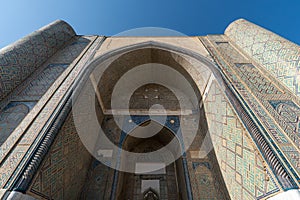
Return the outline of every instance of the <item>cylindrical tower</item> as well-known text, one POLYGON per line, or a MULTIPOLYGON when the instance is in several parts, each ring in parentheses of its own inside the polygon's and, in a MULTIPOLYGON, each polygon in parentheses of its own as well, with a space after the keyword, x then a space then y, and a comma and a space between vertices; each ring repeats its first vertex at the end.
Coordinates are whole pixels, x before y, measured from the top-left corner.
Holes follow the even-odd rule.
POLYGON ((52 56, 61 48, 66 44, 66 42, 76 35, 73 29, 70 25, 65 22, 61 20, 58 20, 36 31, 12 44, 0 50, 0 101, 21 83, 43 63, 52 56))
POLYGON ((300 96, 300 84, 299 86, 300 78, 300 74, 299 70, 300 66, 300 47, 294 43, 291 42, 267 30, 248 21, 243 19, 240 19, 233 22, 229 25, 225 31, 225 35, 251 57, 260 64, 275 77, 279 80, 292 91, 296 95, 300 96))

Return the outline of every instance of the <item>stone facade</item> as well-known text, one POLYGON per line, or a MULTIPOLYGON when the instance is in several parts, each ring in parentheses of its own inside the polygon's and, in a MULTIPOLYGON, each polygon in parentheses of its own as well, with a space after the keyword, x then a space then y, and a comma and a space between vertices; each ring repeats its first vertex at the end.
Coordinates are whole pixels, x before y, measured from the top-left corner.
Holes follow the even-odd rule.
POLYGON ((83 188, 92 157, 85 148, 77 134, 72 117, 72 114, 70 113, 54 141, 48 153, 40 167, 40 169, 35 176, 29 189, 28 194, 36 198, 53 199, 77 199, 81 195, 81 191, 83 188))
POLYGON ((0 174, 1 198, 8 199, 20 192, 37 199, 125 199, 143 199, 151 190, 162 199, 267 199, 293 189, 300 189, 300 136, 299 132, 300 106, 298 82, 299 55, 300 47, 289 41, 246 20, 240 19, 230 24, 224 34, 193 37, 122 37, 78 36, 68 24, 62 21, 57 21, 35 32, 0 51, 0 174), (86 97, 93 99, 96 115, 89 115, 89 105, 84 105, 81 109, 86 118, 79 122, 83 128, 88 121, 97 121, 109 140, 117 146, 134 151, 142 152, 161 147, 169 141, 166 135, 177 138, 179 146, 183 149, 186 138, 182 137, 183 126, 191 128, 197 127, 197 133, 190 146, 178 160, 165 168, 165 173, 157 175, 125 173, 112 169, 113 165, 108 158, 103 164, 92 156, 102 139, 96 131, 89 139, 95 146, 87 149, 76 125, 76 115, 72 115, 72 98, 76 98, 78 85, 89 81, 96 94, 86 97), (112 108, 111 104, 114 87, 124 74, 140 65, 153 63, 166 65, 177 71, 187 80, 195 94, 199 107, 188 107, 182 113, 178 97, 167 87, 151 83, 137 89, 131 97, 129 109, 131 117, 127 115, 123 107, 112 108), (163 105, 166 109, 166 115, 156 110, 158 116, 167 115, 162 135, 143 143, 136 140, 129 140, 127 135, 136 129, 135 123, 142 127, 150 121, 147 111, 154 104, 163 105), (159 180, 160 190, 151 189, 141 192, 144 180, 159 180), (213 149, 202 149, 202 143, 212 144, 213 149), (112 116, 114 112, 118 113, 118 117, 112 116), (116 121, 121 123, 122 127, 117 126, 116 121), (108 68, 96 68, 101 65, 108 68), (87 73, 89 78, 83 79, 87 73), (199 118, 199 124, 194 120, 199 118))

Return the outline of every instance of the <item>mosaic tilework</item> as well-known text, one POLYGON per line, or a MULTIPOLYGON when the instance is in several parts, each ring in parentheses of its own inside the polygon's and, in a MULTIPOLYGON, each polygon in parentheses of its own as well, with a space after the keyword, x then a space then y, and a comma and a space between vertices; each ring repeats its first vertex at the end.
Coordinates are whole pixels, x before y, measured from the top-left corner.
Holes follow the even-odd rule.
MULTIPOLYGON (((51 62, 64 61, 70 62, 70 54, 64 53, 67 59, 63 60, 61 56, 59 61, 56 56, 51 58, 44 64, 46 67, 41 67, 41 70, 38 70, 23 83, 22 86, 16 88, 16 89, 11 95, 10 99, 7 100, 10 102, 0 113, 2 117, 1 126, 4 129, 1 133, 1 138, 2 142, 0 144, 2 145, 3 141, 6 141, 5 145, 1 146, 0 157, 2 158, 9 149, 14 143, 17 138, 13 137, 7 141, 6 140, 14 130, 26 116, 36 103, 46 92, 53 83, 58 77, 69 65, 64 63, 62 64, 54 64, 51 62), (6 109, 12 105, 23 103, 22 102, 24 101, 26 105, 30 105, 29 108, 30 108, 26 113, 22 112, 17 113, 12 109, 6 109), (16 116, 16 120, 4 120, 8 117, 12 118, 11 117, 16 116), (47 64, 50 62, 51 64, 47 64)), ((73 57, 71 56, 74 60, 74 56, 79 55, 84 48, 84 47, 91 41, 85 38, 82 39, 78 38, 74 38, 74 43, 79 40, 81 44, 71 45, 74 50, 72 52, 73 57)), ((58 51, 58 53, 63 53, 72 50, 68 46, 58 51)), ((19 134, 21 134, 22 128, 15 131, 19 134)), ((2 106, 7 104, 7 103, 2 101, 2 106)), ((29 120, 26 121, 29 122, 29 120)))
MULTIPOLYGON (((300 120, 299 122, 300 116, 300 108, 293 101, 289 100, 269 100, 269 102, 272 106, 276 112, 278 117, 276 121, 282 126, 286 126, 286 132, 289 133, 290 137, 294 143, 300 147, 300 140, 299 136, 300 132, 299 127, 300 120)), ((297 166, 299 169, 300 167, 300 161, 299 159, 297 166)))
POLYGON ((285 85, 294 93, 299 96, 300 94, 299 76, 300 60, 300 47, 297 45, 273 33, 247 21, 242 19, 235 21, 228 26, 225 33, 229 38, 241 48, 250 56, 258 62, 274 76, 277 78, 285 85))
MULTIPOLYGON (((193 199, 219 199, 221 200, 230 199, 226 185, 223 179, 222 173, 216 157, 215 150, 208 148, 213 146, 209 132, 209 128, 207 122, 206 112, 205 109, 201 109, 198 114, 200 116, 200 120, 196 136, 195 137, 187 152, 187 159, 189 175, 190 179, 190 183, 192 190, 193 195, 193 199)), ((184 120, 185 126, 191 127, 194 123, 195 124, 193 116, 191 116, 184 120)))
POLYGON ((33 107, 36 103, 48 89, 57 78, 65 69, 68 65, 64 64, 62 65, 55 65, 50 65, 29 84, 18 96, 14 98, 14 101, 8 104, 0 114, 0 124, 1 130, 0 128, 1 136, 0 145, 2 145, 13 131, 25 117, 33 107))
POLYGON ((80 196, 80 199, 87 199, 85 200, 94 199, 109 199, 111 194, 112 189, 113 181, 114 170, 104 165, 95 159, 93 159, 93 160, 90 167, 88 171, 88 176, 87 176, 85 184, 80 196))
MULTIPOLYGON (((37 101, 41 99, 41 98, 61 73, 69 66, 70 58, 74 59, 74 56, 78 56, 87 45, 90 41, 87 37, 79 38, 72 38, 73 42, 71 46, 72 46, 73 50, 69 48, 70 45, 58 51, 59 54, 67 51, 71 51, 72 55, 65 53, 67 59, 63 60, 63 57, 59 56, 60 60, 57 59, 58 56, 54 56, 49 59, 44 65, 37 70, 28 78, 24 81, 22 85, 18 87, 11 93, 9 98, 1 102, 1 106, 5 106, 0 113, 1 118, 0 122, 2 130, 1 129, 0 156, 1 160, 8 153, 10 149, 21 135, 24 129, 24 125, 17 127, 21 122, 24 118, 24 123, 30 123, 34 116, 35 115, 31 115, 27 116, 30 110, 35 111, 42 107, 33 108, 37 101), (22 112, 20 109, 20 104, 24 104, 29 108, 27 112, 22 112), (60 61, 67 61, 62 64, 54 63, 60 61), (18 109, 11 107, 11 105, 18 105, 18 109), (81 41, 77 45, 76 41, 81 41), (13 132, 14 130, 14 134, 10 134, 13 132), (3 144, 4 140, 6 142, 3 144)), ((0 179, 0 182, 7 180, 10 171, 7 170, 3 172, 7 174, 0 179)), ((13 159, 16 163, 21 157, 22 153, 26 148, 23 147, 18 157, 13 159)), ((35 138, 26 139, 28 143, 35 138)))
POLYGON ((100 45, 103 38, 91 36, 89 41, 91 41, 84 52, 80 54, 70 66, 62 73, 38 102, 30 112, 9 137, 6 141, 5 144, 0 147, 0 160, 2 166, 0 169, 0 183, 1 187, 9 187, 19 171, 25 160, 24 158, 34 150, 29 148, 36 145, 43 135, 39 134, 51 116, 52 116, 55 109, 59 104, 62 99, 64 94, 68 91, 71 85, 87 62, 91 59, 96 48, 100 45), (2 159, 7 155, 7 159, 2 159), (25 134, 23 130, 26 130, 25 134))
POLYGON ((9 136, 10 134, 25 117, 33 107, 36 103, 37 102, 11 102, 0 114, 0 146, 4 143, 9 136))
POLYGON ((235 69, 236 73, 240 72, 242 80, 251 88, 252 92, 255 92, 255 95, 260 95, 261 93, 274 94, 278 94, 283 93, 280 91, 285 89, 282 87, 278 88, 271 80, 266 77, 252 64, 250 59, 249 59, 239 52, 239 50, 229 43, 226 37, 207 36, 214 42, 215 46, 219 53, 225 60, 228 63, 235 65, 235 69))
POLYGON ((210 132, 215 149, 219 165, 220 165, 224 180, 230 195, 231 199, 259 199, 267 196, 280 190, 274 179, 274 176, 270 173, 270 169, 265 165, 261 156, 249 137, 249 136, 230 104, 226 100, 217 83, 213 81, 204 105, 210 132))
POLYGON ((18 97, 26 88, 30 86, 35 79, 39 78, 40 74, 42 74, 47 67, 61 65, 65 67, 74 61, 91 41, 89 37, 81 36, 75 36, 69 41, 67 43, 64 47, 59 50, 51 57, 39 67, 30 75, 18 86, 1 101, 0 102, 0 110, 1 110, 11 101, 17 101, 18 97))
POLYGON ((224 58, 230 62, 235 63, 239 62, 246 63, 248 62, 248 59, 240 55, 238 51, 226 41, 220 36, 219 37, 213 36, 209 36, 207 37, 212 37, 214 38, 216 42, 215 43, 218 49, 220 49, 221 54, 224 58))
POLYGON ((0 101, 17 86, 23 81, 34 71, 39 67, 58 50, 64 46, 75 34, 74 30, 65 22, 61 21, 55 21, 55 22, 46 26, 22 39, 11 45, 5 48, 1 49, 0 54, 0 75, 1 73, 0 84, 1 87, 0 92, 0 101))
POLYGON ((86 36, 77 36, 73 38, 68 45, 64 47, 64 50, 58 53, 56 53, 55 58, 55 63, 69 63, 73 62, 75 58, 77 58, 79 54, 83 51, 90 41, 90 37, 86 36))
MULTIPOLYGON (((35 102, 41 99, 41 98, 47 91, 58 77, 69 65, 70 60, 70 55, 66 53, 71 50, 69 44, 68 46, 58 51, 58 55, 63 54, 65 55, 65 60, 60 56, 54 56, 49 59, 44 65, 37 70, 18 87, 10 94, 10 98, 3 100, 0 104, 0 109, 1 111, 1 106, 5 108, 4 106, 10 102, 17 102, 22 101, 31 102, 35 102), (56 62, 61 61, 65 63, 58 63, 56 62)), ((76 55, 78 56, 84 48, 84 47, 91 41, 83 37, 83 41, 79 38, 74 38, 74 44, 77 40, 81 40, 81 42, 78 46, 76 45, 70 45, 74 48, 72 51, 74 56, 76 55), (84 40, 85 44, 83 44, 84 40), (77 47, 80 46, 80 48, 77 47)))
POLYGON ((14 100, 23 101, 21 100, 32 101, 39 100, 42 96, 49 88, 58 77, 69 65, 67 64, 50 64, 24 89, 14 100))
MULTIPOLYGON (((202 40, 207 46, 210 51, 215 57, 221 68, 247 104, 262 124, 268 133, 265 136, 273 147, 279 158, 285 163, 296 180, 299 184, 300 179, 299 178, 300 171, 299 164, 300 156, 298 147, 299 145, 299 134, 295 133, 296 128, 290 121, 286 115, 280 116, 269 101, 279 100, 292 101, 299 105, 298 99, 282 85, 280 81, 273 78, 259 65, 253 62, 248 58, 247 63, 243 63, 245 60, 245 56, 240 49, 235 48, 240 54, 241 59, 238 63, 234 63, 225 57, 220 55, 226 54, 225 49, 220 49, 216 43, 220 41, 220 37, 216 38, 213 35, 206 38, 209 40, 202 38, 202 40)), ((224 35, 221 41, 228 42, 228 38, 224 35)), ((294 117, 298 118, 296 112, 294 117)), ((231 42, 229 44, 235 47, 231 42)))
POLYGON ((197 161, 195 161, 189 162, 189 172, 192 190, 194 199, 205 199, 209 200, 210 199, 221 200, 230 199, 227 192, 223 192, 227 190, 226 189, 219 179, 222 179, 222 175, 220 173, 220 177, 216 178, 217 174, 216 174, 213 169, 212 171, 213 165, 208 158, 205 158, 201 159, 197 159, 197 161))
POLYGON ((83 186, 86 179, 87 173, 91 160, 91 156, 82 143, 78 135, 72 118, 72 114, 69 115, 57 136, 35 177, 27 193, 38 199, 77 199, 80 195, 83 186))
POLYGON ((246 63, 236 63, 235 65, 237 66, 241 73, 242 74, 241 78, 242 78, 244 82, 248 84, 248 86, 252 86, 251 88, 253 92, 255 92, 256 95, 258 95, 262 93, 269 94, 281 94, 282 92, 276 88, 276 87, 272 82, 265 78, 257 68, 250 63, 244 64, 246 63))

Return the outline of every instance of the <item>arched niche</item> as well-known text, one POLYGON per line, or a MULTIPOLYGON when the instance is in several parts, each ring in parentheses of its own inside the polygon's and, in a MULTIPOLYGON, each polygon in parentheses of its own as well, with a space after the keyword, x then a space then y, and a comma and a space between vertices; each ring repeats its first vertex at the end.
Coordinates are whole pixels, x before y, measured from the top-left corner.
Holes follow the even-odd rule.
POLYGON ((139 134, 139 127, 143 127, 150 123, 150 120, 143 122, 128 133, 122 144, 122 148, 127 151, 137 153, 148 153, 156 151, 164 147, 164 153, 152 156, 144 156, 144 154, 133 159, 128 159, 128 157, 120 155, 120 164, 129 168, 135 173, 121 172, 118 173, 118 181, 116 191, 116 199, 129 199, 133 197, 139 199, 143 199, 148 190, 154 191, 159 198, 160 199, 188 199, 187 187, 189 187, 188 176, 188 172, 185 167, 184 159, 181 155, 183 149, 180 140, 180 134, 176 133, 169 128, 155 121, 152 121, 153 124, 161 129, 158 133, 153 136, 146 138, 139 138, 134 136, 139 134), (164 162, 170 158, 170 157, 179 158, 174 160, 171 164, 167 164, 164 162), (166 146, 173 140, 177 141, 172 146, 166 146))
MULTIPOLYGON (((205 135, 208 131, 208 126, 206 120, 204 107, 202 105, 202 101, 205 96, 205 90, 211 79, 217 79, 221 87, 223 83, 221 76, 214 65, 206 58, 196 53, 170 45, 152 42, 149 42, 140 44, 129 46, 114 50, 99 57, 89 64, 86 71, 87 82, 89 82, 95 93, 92 99, 92 102, 81 107, 82 111, 86 112, 86 106, 94 106, 96 113, 88 119, 92 121, 95 120, 103 126, 114 118, 123 123, 123 127, 117 127, 117 123, 111 123, 107 128, 108 132, 105 133, 114 145, 120 145, 130 150, 132 145, 122 145, 122 137, 124 125, 128 127, 128 113, 135 116, 138 117, 147 115, 135 107, 133 110, 134 114, 130 112, 126 113, 122 113, 122 107, 116 109, 118 115, 112 116, 111 99, 114 87, 120 78, 130 70, 140 65, 151 63, 163 64, 171 68, 182 75, 190 85, 192 89, 184 94, 189 97, 189 92, 193 91, 196 97, 191 105, 196 101, 198 105, 194 107, 190 107, 188 111, 183 113, 176 112, 172 114, 178 117, 183 117, 188 126, 198 126, 196 137, 191 146, 192 150, 199 150, 205 135), (200 118, 200 121, 194 120, 200 118)), ((180 183, 183 196, 179 197, 183 199, 191 199, 193 195, 192 189, 189 185, 190 181, 188 173, 191 169, 187 167, 188 161, 179 158, 174 165, 178 172, 185 170, 185 176, 173 176, 182 178, 182 180, 177 180, 177 187, 180 183), (186 166, 182 165, 184 161, 186 166)), ((122 198, 125 190, 123 189, 124 181, 129 178, 124 171, 119 173, 116 169, 113 179, 115 180, 111 188, 107 188, 107 192, 112 192, 111 199, 122 198)), ((159 137, 152 141, 153 146, 157 148, 164 144, 159 137)), ((91 141, 94 148, 89 149, 90 152, 95 152, 99 147, 96 140, 91 141)), ((90 132, 90 127, 86 125, 84 121, 80 121, 81 125, 85 132, 90 132)), ((221 177, 219 176, 213 180, 222 180, 217 183, 227 190, 221 177)), ((96 138, 98 134, 99 130, 94 130, 95 136, 90 138, 96 138)), ((170 113, 158 113, 158 115, 163 115, 170 116, 170 113)), ((140 87, 134 91, 145 90, 145 88, 140 87)), ((138 141, 131 140, 134 144, 138 141)), ((175 111, 179 111, 175 106, 175 111)), ((103 141, 101 137, 98 141, 103 141)), ((120 156, 121 161, 123 156, 120 156)), ((217 165, 216 169, 219 170, 217 165)), ((142 107, 147 109, 148 107, 142 107)))

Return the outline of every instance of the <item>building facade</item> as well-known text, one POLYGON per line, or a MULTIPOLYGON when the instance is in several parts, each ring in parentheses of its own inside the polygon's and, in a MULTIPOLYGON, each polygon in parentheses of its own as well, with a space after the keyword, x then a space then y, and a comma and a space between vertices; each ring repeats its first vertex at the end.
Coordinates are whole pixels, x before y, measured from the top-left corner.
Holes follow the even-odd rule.
POLYGON ((231 23, 223 34, 202 36, 138 37, 123 36, 111 37, 93 35, 89 36, 77 35, 71 26, 63 21, 56 21, 38 30, 0 51, 0 195, 2 199, 187 199, 300 199, 299 187, 300 183, 300 83, 300 46, 244 19, 240 19, 231 23), (151 130, 158 130, 151 136, 151 130), (150 152, 160 152, 153 156, 150 152))

